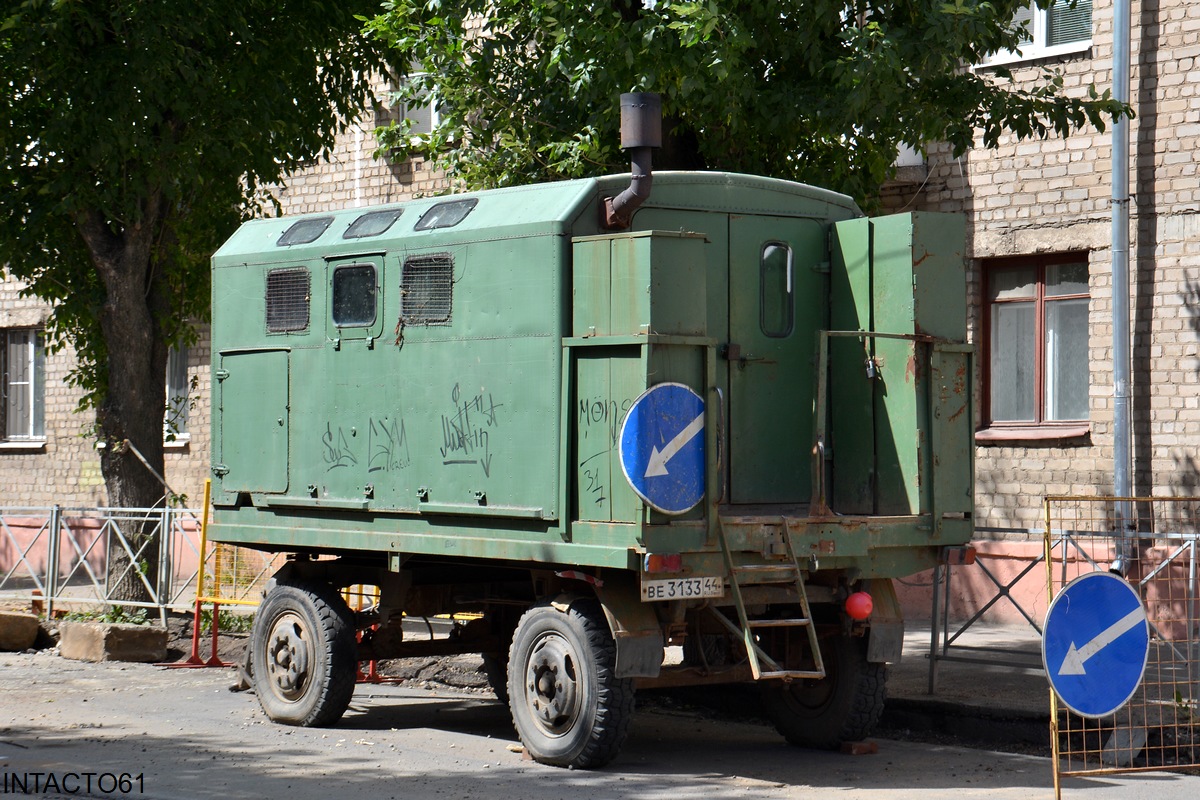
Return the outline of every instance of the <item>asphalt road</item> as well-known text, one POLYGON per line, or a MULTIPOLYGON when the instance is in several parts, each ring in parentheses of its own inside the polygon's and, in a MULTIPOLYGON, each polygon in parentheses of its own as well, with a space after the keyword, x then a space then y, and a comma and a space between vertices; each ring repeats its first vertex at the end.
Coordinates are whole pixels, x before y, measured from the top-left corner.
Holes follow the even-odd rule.
MULTIPOLYGON (((791 748, 766 724, 713 718, 711 714, 658 708, 639 713, 621 756, 603 771, 583 772, 541 766, 523 757, 505 708, 486 695, 388 685, 359 685, 349 714, 333 729, 296 729, 269 723, 252 694, 231 692, 232 672, 212 669, 176 670, 133 664, 84 664, 46 653, 0 655, 0 796, 18 793, 14 778, 32 789, 37 772, 40 797, 84 796, 89 775, 94 796, 118 797, 325 800, 332 798, 488 798, 534 800, 629 798, 898 798, 1052 798, 1052 771, 1046 758, 883 739, 875 755, 849 755, 791 748), (50 779, 60 791, 44 791, 50 779)), ((1143 774, 1066 782, 1063 797, 1189 799, 1200 793, 1200 777, 1168 773, 1143 774)))

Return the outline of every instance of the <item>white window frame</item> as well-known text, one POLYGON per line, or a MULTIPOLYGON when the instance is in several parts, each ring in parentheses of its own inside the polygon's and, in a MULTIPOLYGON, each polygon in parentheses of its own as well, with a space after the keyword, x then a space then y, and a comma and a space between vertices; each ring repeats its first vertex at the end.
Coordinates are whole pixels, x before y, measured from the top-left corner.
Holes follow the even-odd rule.
POLYGON ((188 427, 188 419, 191 400, 188 364, 189 351, 186 345, 180 345, 169 350, 165 380, 166 390, 166 408, 163 421, 164 443, 167 447, 175 446, 180 447, 188 443, 191 437, 188 427), (170 424, 174 422, 174 431, 170 424))
MULTIPOLYGON (((1091 35, 1084 39, 1052 46, 1047 44, 1049 34, 1051 9, 1041 9, 1034 6, 1028 29, 1031 41, 1022 45, 1018 51, 1004 50, 991 55, 978 66, 989 67, 1085 52, 1091 48, 1093 39, 1091 35)), ((1093 35, 1095 22, 1093 1, 1093 12, 1092 29, 1093 35)))
POLYGON ((0 330, 0 347, 4 347, 4 371, 1 377, 3 393, 0 401, 5 404, 4 428, 0 432, 0 447, 17 448, 42 445, 46 442, 45 427, 45 346, 43 332, 36 328, 12 328, 0 330), (21 346, 26 380, 13 380, 8 355, 12 350, 11 341, 14 334, 25 334, 29 339, 21 346), (15 424, 7 416, 9 399, 14 392, 24 393, 29 416, 15 424), (19 433, 12 433, 13 427, 19 428, 19 433))
MULTIPOLYGON (((430 134, 440 124, 440 115, 438 107, 431 102, 410 105, 401 102, 395 105, 399 120, 408 119, 412 121, 411 134, 430 134)), ((425 78, 429 73, 421 72, 411 73, 411 78, 425 78)))

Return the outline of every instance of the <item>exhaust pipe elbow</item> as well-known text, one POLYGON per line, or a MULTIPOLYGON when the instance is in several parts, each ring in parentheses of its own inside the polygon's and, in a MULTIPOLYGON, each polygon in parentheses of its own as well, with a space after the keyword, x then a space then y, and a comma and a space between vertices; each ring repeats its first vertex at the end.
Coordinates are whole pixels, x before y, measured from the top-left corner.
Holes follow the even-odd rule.
POLYGON ((626 93, 621 95, 621 146, 630 152, 631 166, 631 176, 630 185, 615 197, 605 198, 603 203, 604 227, 611 230, 620 230, 628 227, 634 213, 649 197, 653 182, 652 165, 652 150, 661 146, 661 100, 659 95, 652 93, 626 93))

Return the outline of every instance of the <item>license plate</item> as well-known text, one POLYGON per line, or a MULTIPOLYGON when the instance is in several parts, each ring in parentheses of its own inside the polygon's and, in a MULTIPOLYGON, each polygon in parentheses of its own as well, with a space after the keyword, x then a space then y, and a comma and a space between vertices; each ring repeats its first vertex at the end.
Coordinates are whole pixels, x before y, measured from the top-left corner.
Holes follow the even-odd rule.
POLYGON ((697 598, 719 598, 725 595, 724 579, 717 577, 692 577, 686 578, 651 580, 643 580, 641 584, 641 600, 646 601, 661 601, 697 598))

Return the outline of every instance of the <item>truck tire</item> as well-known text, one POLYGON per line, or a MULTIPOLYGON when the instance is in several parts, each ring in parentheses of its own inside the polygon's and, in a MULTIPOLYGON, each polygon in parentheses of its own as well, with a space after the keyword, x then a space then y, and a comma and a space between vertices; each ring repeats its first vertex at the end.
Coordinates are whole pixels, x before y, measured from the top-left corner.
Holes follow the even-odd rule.
POLYGON ((541 763, 572 768, 597 768, 610 762, 618 753, 628 732, 634 709, 634 688, 632 679, 617 679, 614 675, 616 647, 599 604, 593 600, 575 601, 565 613, 546 603, 532 607, 520 618, 510 650, 508 685, 510 708, 516 729, 530 756, 541 763))
POLYGON ((886 695, 886 665, 866 661, 866 642, 864 638, 840 635, 822 640, 822 649, 827 675, 825 679, 796 681, 789 684, 777 682, 763 690, 768 718, 791 745, 823 749, 836 749, 842 742, 863 740, 872 732, 881 715, 886 695))
POLYGON ((265 713, 275 722, 304 727, 322 727, 334 724, 348 707, 357 680, 357 646, 352 615, 340 595, 327 585, 304 583, 278 583, 267 595, 256 616, 251 643, 252 680, 254 690, 265 713))

